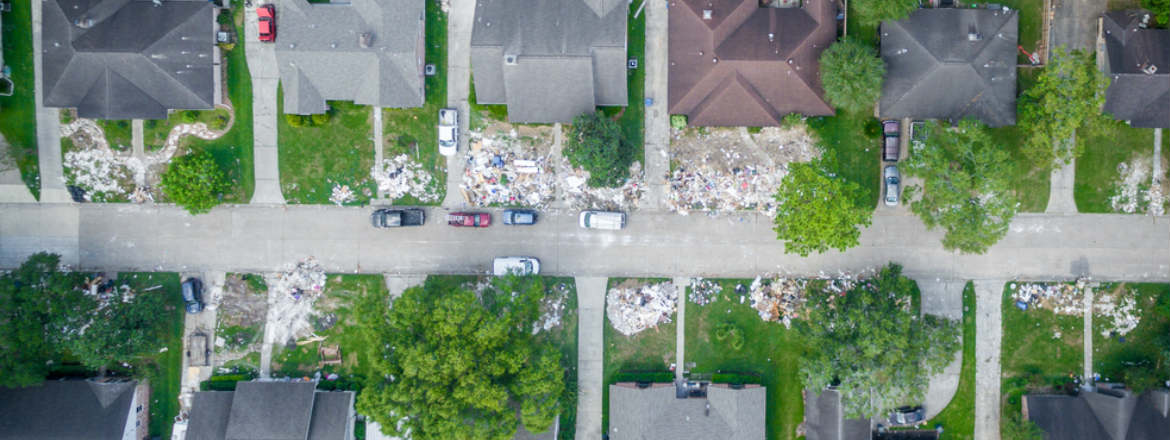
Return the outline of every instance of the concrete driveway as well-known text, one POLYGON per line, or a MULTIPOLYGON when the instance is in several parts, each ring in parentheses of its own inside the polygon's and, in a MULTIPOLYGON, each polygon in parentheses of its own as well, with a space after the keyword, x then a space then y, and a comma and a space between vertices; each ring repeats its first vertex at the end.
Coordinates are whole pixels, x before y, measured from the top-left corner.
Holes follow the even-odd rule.
POLYGON ((1051 28, 1050 41, 1052 48, 1063 46, 1071 50, 1078 50, 1093 51, 1095 47, 1095 41, 1097 29, 1097 20, 1106 10, 1106 0, 1053 0, 1053 16, 1051 28))

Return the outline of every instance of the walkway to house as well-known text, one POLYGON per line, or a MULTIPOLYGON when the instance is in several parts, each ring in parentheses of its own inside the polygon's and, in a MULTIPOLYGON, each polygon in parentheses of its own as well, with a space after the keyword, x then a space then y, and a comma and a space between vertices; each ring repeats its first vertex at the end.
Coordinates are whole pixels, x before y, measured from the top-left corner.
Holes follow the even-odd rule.
POLYGON ((690 278, 682 277, 676 277, 671 281, 678 293, 677 301, 676 322, 676 351, 675 380, 679 381, 684 379, 685 362, 685 334, 686 300, 687 288, 690 284, 690 278))
POLYGON ((1086 285, 1083 290, 1084 294, 1083 305, 1084 309, 1083 316, 1083 343, 1084 347, 1083 358, 1083 373, 1082 378, 1083 384, 1090 384, 1093 379, 1093 327, 1092 323, 1093 313, 1094 292, 1092 285, 1086 285))
MULTIPOLYGON (((1075 182, 1075 159, 1069 161, 1069 163, 1059 167, 1054 168, 1051 172, 1049 201, 1045 212, 1053 214, 1074 214, 1078 212, 1074 196, 1075 182)), ((1066 141, 1070 146, 1075 144, 1076 138, 1075 134, 1066 141)))
POLYGON ((578 298, 578 399, 576 439, 599 440, 602 436, 602 402, 604 386, 603 369, 603 340, 604 308, 607 278, 601 277, 576 277, 575 281, 578 298))

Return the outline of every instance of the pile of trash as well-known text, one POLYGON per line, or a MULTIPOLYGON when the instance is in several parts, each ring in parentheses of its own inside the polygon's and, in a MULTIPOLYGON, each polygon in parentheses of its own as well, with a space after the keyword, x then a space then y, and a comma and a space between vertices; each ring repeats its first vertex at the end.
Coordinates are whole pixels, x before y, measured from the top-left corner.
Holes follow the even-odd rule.
POLYGON ((436 201, 439 197, 435 182, 431 173, 423 169, 422 165, 410 159, 408 155, 402 154, 390 159, 385 159, 379 164, 375 164, 371 171, 371 176, 376 182, 378 191, 384 193, 386 198, 393 200, 406 195, 410 195, 422 202, 436 201))
POLYGON ((295 340, 305 336, 312 331, 312 317, 314 313, 314 303, 323 291, 326 281, 325 271, 313 257, 308 257, 289 269, 266 280, 271 293, 269 297, 267 342, 283 344, 290 340, 295 340))
POLYGON ((701 306, 705 305, 715 300, 717 300, 723 289, 719 283, 713 281, 700 278, 695 278, 690 280, 691 289, 687 299, 692 303, 701 306))
POLYGON ((69 185, 80 187, 86 190, 84 196, 86 201, 101 202, 109 201, 110 197, 126 194, 127 190, 121 184, 130 179, 123 161, 107 149, 86 149, 66 152, 64 160, 64 169, 66 180, 69 185))
POLYGON ((519 137, 514 129, 507 134, 483 135, 477 132, 471 132, 465 172, 461 188, 468 203, 478 206, 501 205, 522 205, 535 208, 544 208, 555 198, 556 192, 555 188, 556 180, 553 164, 547 151, 541 152, 537 142, 525 137, 519 137))
POLYGON ((801 279, 767 276, 754 278, 749 290, 750 305, 756 309, 761 319, 765 321, 782 323, 786 328, 791 328, 791 321, 800 317, 807 303, 807 289, 810 281, 816 281, 821 284, 823 289, 836 294, 843 294, 856 286, 864 274, 857 275, 842 272, 832 276, 821 272, 816 279, 801 279))
POLYGON ((670 281, 625 288, 617 287, 608 290, 606 298, 606 314, 614 329, 627 336, 631 336, 649 328, 672 322, 672 317, 676 310, 678 296, 676 288, 670 281))
POLYGON ((635 161, 631 165, 629 171, 630 178, 619 188, 594 188, 587 185, 590 174, 584 170, 573 168, 565 158, 564 162, 562 169, 568 171, 558 177, 558 183, 562 188, 565 199, 571 208, 578 210, 592 209, 625 211, 634 209, 645 191, 645 186, 640 162, 635 161))
POLYGON ((356 195, 352 189, 348 185, 334 184, 329 201, 339 206, 352 202, 356 200, 356 195))
POLYGON ((669 176, 670 191, 667 198, 667 205, 670 210, 682 215, 686 215, 693 210, 725 213, 740 210, 757 210, 773 216, 776 210, 774 197, 787 171, 786 167, 752 166, 736 167, 729 173, 721 171, 704 163, 700 163, 693 166, 678 166, 669 176))
POLYGON ((1116 185, 1115 194, 1110 197, 1110 203, 1113 210, 1117 212, 1128 213, 1138 212, 1140 205, 1147 201, 1142 187, 1149 183, 1149 164, 1139 160, 1132 163, 1123 162, 1117 165, 1120 181, 1116 185))
MULTIPOLYGON (((1084 290, 1089 283, 1082 279, 1073 284, 1065 283, 1044 284, 1040 283, 1009 283, 1012 299, 1017 307, 1024 310, 1033 307, 1051 311, 1059 315, 1084 316, 1084 290)), ((1106 324, 1101 332, 1103 337, 1109 337, 1114 334, 1123 336, 1136 328, 1140 322, 1142 311, 1138 306, 1133 289, 1117 289, 1113 292, 1094 291, 1093 314, 1095 319, 1102 319, 1106 324)))
POLYGON ((533 323, 533 333, 534 335, 544 331, 548 331, 561 325, 565 310, 569 286, 564 283, 560 283, 550 288, 547 293, 542 299, 540 308, 541 314, 537 321, 533 323))

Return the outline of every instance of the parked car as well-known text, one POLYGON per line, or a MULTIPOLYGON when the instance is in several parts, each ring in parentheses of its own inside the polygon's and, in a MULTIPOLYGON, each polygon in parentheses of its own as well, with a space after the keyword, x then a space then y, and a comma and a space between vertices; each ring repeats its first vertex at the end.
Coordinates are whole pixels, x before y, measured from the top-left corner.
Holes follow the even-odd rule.
POLYGON ((897 206, 899 202, 900 184, 900 174, 898 169, 895 165, 891 165, 884 168, 883 179, 885 183, 885 192, 886 190, 885 203, 888 206, 897 206))
POLYGON ((498 257, 493 260, 493 275, 500 276, 512 273, 520 275, 539 274, 540 266, 539 261, 534 257, 498 257))
POLYGON ((275 42, 276 32, 275 6, 272 4, 266 4, 258 7, 256 11, 258 19, 259 41, 264 42, 275 42))
POLYGON ((584 211, 580 213, 579 220, 580 227, 590 229, 617 230, 623 229, 626 224, 626 214, 622 212, 592 211, 584 211))
POLYGON ((439 110, 438 141, 439 153, 445 156, 450 156, 455 154, 458 146, 458 111, 453 108, 444 108, 439 110))
POLYGON ((422 226, 425 222, 425 214, 423 210, 419 209, 377 209, 371 215, 371 222, 374 228, 391 228, 407 226, 422 226))
POLYGON ((882 122, 883 142, 883 160, 893 162, 898 161, 900 154, 900 123, 896 120, 887 120, 882 122))
POLYGON ((201 312, 204 307, 202 296, 202 283, 200 279, 196 278, 189 278, 181 283, 181 292, 185 305, 186 311, 191 314, 196 314, 201 312))
POLYGON ((459 227, 475 227, 479 228, 491 226, 491 217, 489 213, 475 212, 455 212, 447 215, 447 221, 449 225, 459 227))
POLYGON ((888 422, 890 427, 905 426, 911 426, 923 422, 925 419, 924 409, 920 406, 906 406, 897 408, 890 414, 888 422))
POLYGON ((502 215, 503 220, 502 220, 505 225, 530 225, 535 224, 537 215, 535 211, 527 210, 505 210, 502 215))

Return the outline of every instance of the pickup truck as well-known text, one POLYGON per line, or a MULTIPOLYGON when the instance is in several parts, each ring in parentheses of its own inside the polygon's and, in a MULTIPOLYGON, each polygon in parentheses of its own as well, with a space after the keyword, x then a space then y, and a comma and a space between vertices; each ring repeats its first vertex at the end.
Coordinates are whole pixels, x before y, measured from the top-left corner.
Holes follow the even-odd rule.
POLYGON ((374 228, 391 228, 407 226, 422 226, 425 222, 425 214, 423 210, 419 209, 378 209, 373 212, 371 216, 371 222, 374 228))
POLYGON ((444 108, 439 110, 438 141, 440 154, 446 156, 450 156, 456 153, 458 142, 458 111, 453 108, 444 108))

